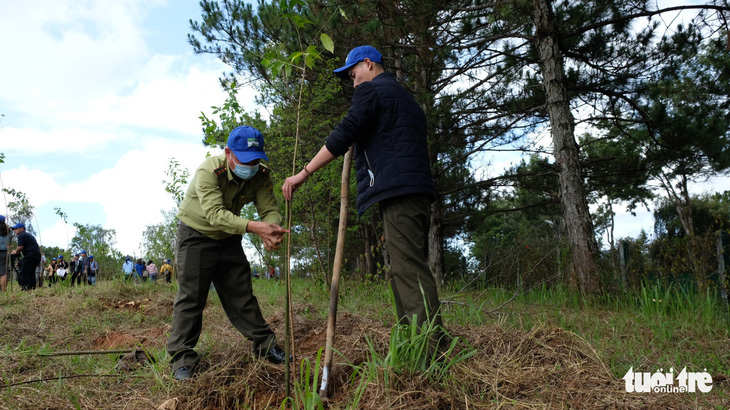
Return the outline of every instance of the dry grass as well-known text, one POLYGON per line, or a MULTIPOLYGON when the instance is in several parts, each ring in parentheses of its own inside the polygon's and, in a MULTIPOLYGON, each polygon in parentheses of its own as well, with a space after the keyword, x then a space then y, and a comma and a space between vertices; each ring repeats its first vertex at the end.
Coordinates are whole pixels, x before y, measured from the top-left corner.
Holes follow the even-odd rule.
MULTIPOLYGON (((252 355, 250 343, 244 340, 228 322, 219 303, 211 301, 205 311, 204 332, 197 350, 203 355, 203 371, 191 381, 180 383, 171 380, 164 350, 172 311, 173 290, 162 284, 153 289, 116 285, 72 290, 43 290, 31 295, 0 295, 0 370, 5 386, 0 393, 0 409, 68 409, 156 409, 165 404, 167 409, 278 408, 285 397, 284 368, 259 360, 252 355), (146 363, 122 369, 117 365, 120 354, 46 357, 37 353, 73 350, 127 349, 144 349, 157 359, 157 364, 146 363)), ((359 408, 426 409, 465 408, 689 408, 704 407, 727 408, 728 379, 715 381, 712 394, 701 396, 682 394, 626 394, 622 380, 615 378, 591 345, 576 334, 543 323, 523 332, 493 324, 482 326, 450 326, 451 333, 464 339, 479 352, 468 360, 454 367, 447 378, 435 383, 418 374, 393 374, 394 383, 369 385, 360 403, 359 408)), ((368 359, 368 337, 381 352, 387 351, 390 329, 381 321, 344 312, 338 316, 337 353, 330 381, 332 392, 328 407, 345 408, 356 387, 349 379, 353 370, 345 361, 357 366, 368 359)), ((306 357, 314 364, 317 351, 325 345, 326 322, 318 318, 327 305, 312 301, 308 304, 295 304, 295 329, 296 363, 306 357)), ((283 337, 283 312, 275 302, 263 303, 266 318, 279 336, 283 337)))

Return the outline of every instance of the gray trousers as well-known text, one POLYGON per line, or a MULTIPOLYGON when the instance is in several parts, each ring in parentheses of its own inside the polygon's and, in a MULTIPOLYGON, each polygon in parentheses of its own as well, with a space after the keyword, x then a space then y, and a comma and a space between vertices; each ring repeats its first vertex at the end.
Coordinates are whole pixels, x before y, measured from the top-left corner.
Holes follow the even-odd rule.
POLYGON ((380 201, 380 207, 383 219, 385 240, 390 259, 392 276, 391 285, 394 295, 399 322, 403 324, 410 323, 413 315, 417 315, 416 324, 420 327, 427 317, 434 321, 435 325, 442 326, 442 320, 438 311, 440 306, 436 284, 428 263, 428 234, 430 223, 430 198, 424 195, 407 195, 380 201))
POLYGON ((251 269, 241 245, 241 235, 235 235, 222 240, 214 240, 185 225, 179 224, 177 235, 177 255, 179 291, 173 309, 173 326, 166 349, 172 358, 173 371, 183 366, 196 366, 201 358, 194 350, 201 333, 203 313, 212 281, 220 298, 223 307, 230 321, 239 332, 252 341, 256 351, 265 352, 276 344, 275 334, 262 316, 256 297, 252 294, 251 269))

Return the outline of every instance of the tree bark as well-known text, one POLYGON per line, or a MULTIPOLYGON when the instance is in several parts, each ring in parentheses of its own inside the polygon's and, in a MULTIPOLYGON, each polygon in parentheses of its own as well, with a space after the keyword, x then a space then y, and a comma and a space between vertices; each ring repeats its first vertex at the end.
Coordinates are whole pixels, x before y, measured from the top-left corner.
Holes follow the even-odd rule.
POLYGON ((441 229, 441 209, 440 202, 438 199, 431 204, 431 220, 428 234, 429 264, 436 283, 439 288, 444 284, 443 260, 443 237, 441 229))
POLYGON ((560 197, 572 253, 574 270, 576 275, 578 288, 582 294, 589 294, 597 292, 599 287, 596 257, 598 248, 583 186, 583 181, 579 158, 579 150, 574 133, 574 121, 570 108, 562 55, 558 41, 558 32, 550 0, 534 0, 533 5, 533 18, 536 29, 536 41, 542 70, 543 80, 554 148, 555 159, 559 169, 560 197))
POLYGON ((364 223, 359 226, 362 230, 364 250, 363 251, 363 264, 362 279, 366 279, 370 275, 374 275, 375 271, 374 252, 375 240, 374 235, 369 224, 364 224, 364 223))

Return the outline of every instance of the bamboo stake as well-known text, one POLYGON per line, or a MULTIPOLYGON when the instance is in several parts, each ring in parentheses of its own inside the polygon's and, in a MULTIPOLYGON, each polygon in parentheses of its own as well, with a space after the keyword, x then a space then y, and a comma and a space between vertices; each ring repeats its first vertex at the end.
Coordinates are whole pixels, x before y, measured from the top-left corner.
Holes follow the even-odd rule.
POLYGON ((338 302, 339 281, 342 265, 347 225, 347 210, 349 203, 349 184, 352 153, 352 146, 345 155, 343 164, 341 188, 341 201, 337 243, 333 267, 333 271, 326 337, 326 343, 325 356, 323 364, 322 381, 319 392, 320 396, 323 400, 327 398, 327 392, 329 373, 332 367, 332 360, 338 302))
MULTIPOLYGON (((294 353, 294 342, 293 319, 291 291, 291 274, 290 270, 291 248, 292 201, 286 201, 286 210, 287 228, 290 232, 287 236, 286 277, 285 330, 285 373, 286 395, 287 399, 291 397, 290 368, 290 355, 293 359, 294 353)), ((292 159, 292 175, 294 175, 296 170, 296 165, 297 153, 300 137, 300 125, 302 98, 305 81, 306 65, 302 68, 302 72, 299 87, 299 92, 297 104, 295 141, 293 158, 292 159)))
MULTIPOLYGON (((291 233, 289 233, 287 243, 287 254, 285 272, 286 277, 285 318, 285 373, 286 395, 287 398, 291 398, 290 367, 290 343, 291 336, 290 327, 290 311, 291 289, 290 257, 291 253, 291 233)), ((288 222, 288 229, 291 230, 291 201, 286 201, 286 210, 288 222)))

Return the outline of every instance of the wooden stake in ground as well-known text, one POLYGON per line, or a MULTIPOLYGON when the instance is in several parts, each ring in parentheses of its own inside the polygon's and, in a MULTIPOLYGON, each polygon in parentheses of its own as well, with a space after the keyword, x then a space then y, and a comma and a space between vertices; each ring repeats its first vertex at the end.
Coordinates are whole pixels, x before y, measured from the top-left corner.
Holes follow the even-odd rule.
MULTIPOLYGON (((291 247, 291 233, 289 233, 287 239, 287 253, 285 273, 286 277, 285 317, 285 373, 286 395, 287 399, 291 397, 291 387, 290 356, 293 357, 294 346, 293 333, 293 323, 291 301, 291 274, 290 269, 291 247)), ((288 230, 291 231, 292 206, 291 201, 286 201, 286 211, 288 223, 288 230)))
POLYGON ((326 399, 329 373, 332 367, 332 358, 335 332, 338 301, 339 279, 341 271, 343 258, 347 223, 347 209, 349 205, 349 185, 351 162, 353 147, 345 154, 343 166, 341 188, 341 201, 338 234, 335 257, 333 267, 333 271, 326 337, 326 346, 322 374, 322 382, 320 387, 319 394, 322 399, 326 399))

